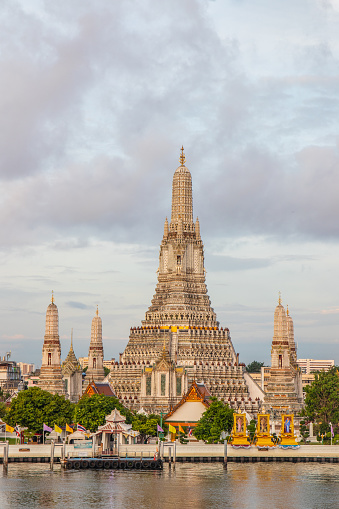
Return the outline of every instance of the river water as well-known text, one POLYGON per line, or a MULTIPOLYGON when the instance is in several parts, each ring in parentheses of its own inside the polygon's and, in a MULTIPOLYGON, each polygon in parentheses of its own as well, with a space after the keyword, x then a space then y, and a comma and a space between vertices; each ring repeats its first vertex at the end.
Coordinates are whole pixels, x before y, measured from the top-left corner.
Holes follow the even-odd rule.
POLYGON ((170 471, 167 464, 161 472, 75 470, 65 471, 56 466, 52 473, 47 464, 10 464, 6 475, 0 466, 0 509, 42 508, 47 509, 129 508, 133 509, 192 508, 202 509, 221 508, 306 509, 339 508, 339 464, 252 463, 248 464, 230 463, 226 472, 221 463, 211 464, 177 464, 176 469, 170 471))

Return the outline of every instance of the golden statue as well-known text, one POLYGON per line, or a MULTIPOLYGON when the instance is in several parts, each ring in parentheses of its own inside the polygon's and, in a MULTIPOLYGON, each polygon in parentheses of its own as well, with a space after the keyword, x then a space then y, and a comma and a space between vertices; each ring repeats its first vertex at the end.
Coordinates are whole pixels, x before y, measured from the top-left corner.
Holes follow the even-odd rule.
POLYGON ((250 447, 249 438, 246 431, 246 414, 233 413, 234 420, 231 438, 231 443, 232 447, 236 447, 237 448, 242 447, 246 447, 246 448, 250 447))
POLYGON ((275 447, 275 445, 272 440, 272 436, 270 432, 270 424, 269 420, 270 418, 269 414, 258 414, 258 418, 255 439, 255 445, 260 449, 266 449, 270 448, 275 447))
POLYGON ((294 432, 294 414, 283 414, 282 417, 281 430, 279 448, 298 448, 301 446, 297 442, 297 438, 294 432))

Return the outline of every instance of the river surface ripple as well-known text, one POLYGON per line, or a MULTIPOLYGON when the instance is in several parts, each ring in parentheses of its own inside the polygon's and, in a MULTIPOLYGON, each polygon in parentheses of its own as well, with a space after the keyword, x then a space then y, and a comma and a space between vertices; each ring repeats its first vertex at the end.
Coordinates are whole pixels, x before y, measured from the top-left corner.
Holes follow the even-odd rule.
POLYGON ((339 464, 295 464, 291 463, 269 464, 260 463, 248 464, 230 463, 226 472, 221 464, 177 464, 176 469, 171 471, 166 464, 162 472, 73 470, 65 472, 57 465, 52 473, 47 464, 9 464, 8 473, 4 474, 0 465, 0 509, 42 508, 46 509, 131 508, 143 509, 192 508, 206 509, 223 507, 228 508, 312 509, 333 508, 339 507, 339 464))

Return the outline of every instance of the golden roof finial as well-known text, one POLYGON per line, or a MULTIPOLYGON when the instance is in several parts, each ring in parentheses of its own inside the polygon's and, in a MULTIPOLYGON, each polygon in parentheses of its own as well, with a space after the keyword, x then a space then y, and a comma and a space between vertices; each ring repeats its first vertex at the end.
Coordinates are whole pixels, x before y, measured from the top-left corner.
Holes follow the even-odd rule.
POLYGON ((286 313, 288 317, 289 315, 289 311, 288 306, 287 304, 287 308, 286 313))
POLYGON ((183 166, 184 166, 185 161, 186 163, 186 158, 184 153, 184 149, 182 145, 181 151, 181 155, 180 156, 179 161, 182 167, 183 166))
POLYGON ((73 327, 71 330, 71 349, 73 349, 73 327))
POLYGON ((52 292, 51 303, 54 304, 54 293, 52 289, 52 292))
POLYGON ((99 312, 98 311, 98 304, 97 306, 96 314, 98 317, 99 312))
POLYGON ((278 304, 281 305, 281 293, 279 290, 279 295, 278 304))

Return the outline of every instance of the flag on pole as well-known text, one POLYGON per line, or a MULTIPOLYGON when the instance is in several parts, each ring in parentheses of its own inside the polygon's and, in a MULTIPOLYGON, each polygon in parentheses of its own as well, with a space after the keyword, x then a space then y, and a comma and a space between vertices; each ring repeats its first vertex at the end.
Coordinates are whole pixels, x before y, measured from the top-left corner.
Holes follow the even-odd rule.
POLYGON ((185 434, 185 432, 181 425, 179 425, 179 432, 185 434))
POLYGON ((68 432, 73 433, 73 429, 66 423, 66 432, 68 432))
POLYGON ((85 433, 86 432, 86 428, 78 423, 77 424, 77 430, 85 433))
POLYGON ((62 433, 62 429, 55 424, 54 427, 54 431, 58 433, 62 433))
POLYGON ((20 437, 20 430, 18 425, 16 425, 14 429, 15 429, 16 435, 18 437, 20 437))
POLYGON ((53 429, 45 424, 43 424, 43 431, 52 432, 53 430, 53 429))
POLYGON ((170 424, 169 425, 169 431, 172 433, 176 434, 176 428, 170 424))
POLYGON ((7 424, 6 425, 6 430, 4 431, 8 432, 13 433, 15 429, 7 424))
POLYGON ((332 439, 334 436, 334 432, 333 427, 331 422, 330 425, 331 433, 332 439))
POLYGON ((164 432, 164 430, 159 426, 161 425, 157 424, 157 431, 160 432, 164 432))
POLYGON ((192 430, 190 426, 188 429, 188 436, 191 437, 192 435, 192 430))

